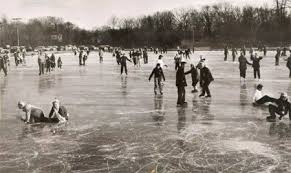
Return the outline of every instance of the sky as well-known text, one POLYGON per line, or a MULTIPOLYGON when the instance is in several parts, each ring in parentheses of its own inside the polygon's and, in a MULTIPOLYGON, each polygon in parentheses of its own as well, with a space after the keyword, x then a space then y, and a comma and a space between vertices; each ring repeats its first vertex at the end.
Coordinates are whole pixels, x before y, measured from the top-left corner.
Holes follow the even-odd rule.
POLYGON ((6 15, 9 19, 21 17, 24 22, 31 18, 46 16, 54 16, 63 18, 65 21, 69 21, 77 25, 82 28, 88 29, 92 29, 95 27, 99 27, 108 24, 109 20, 112 16, 116 16, 120 18, 125 17, 138 17, 138 16, 151 14, 158 11, 169 10, 180 8, 185 8, 190 7, 199 8, 205 5, 210 5, 216 3, 222 3, 227 2, 233 5, 241 6, 245 5, 260 6, 268 5, 269 7, 273 5, 273 0, 7 0, 0 0, 0 15, 6 15))

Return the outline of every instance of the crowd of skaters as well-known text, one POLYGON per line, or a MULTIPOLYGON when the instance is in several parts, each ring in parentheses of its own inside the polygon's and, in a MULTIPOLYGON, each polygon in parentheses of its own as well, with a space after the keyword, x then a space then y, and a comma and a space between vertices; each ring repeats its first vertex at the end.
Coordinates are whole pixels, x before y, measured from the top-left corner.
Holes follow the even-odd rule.
MULTIPOLYGON (((199 62, 196 64, 191 63, 189 69, 185 71, 185 65, 190 58, 190 54, 194 53, 194 48, 192 52, 190 49, 181 50, 179 46, 173 60, 175 65, 177 94, 177 106, 182 106, 187 105, 185 99, 187 83, 185 75, 191 74, 192 84, 193 89, 191 93, 197 93, 198 89, 197 84, 200 83, 201 91, 199 97, 211 97, 209 86, 214 79, 210 70, 206 65, 206 59, 201 56, 199 62)), ((154 95, 158 94, 163 95, 163 84, 162 82, 166 80, 163 69, 164 67, 168 67, 163 61, 163 54, 168 53, 166 48, 163 49, 143 48, 129 50, 128 57, 123 50, 118 48, 112 50, 113 55, 116 59, 116 63, 121 66, 121 74, 128 74, 127 66, 127 62, 131 62, 137 68, 141 68, 141 60, 144 64, 148 64, 148 51, 153 51, 158 57, 154 63, 155 65, 149 77, 149 82, 153 77, 154 81, 154 95)), ((240 56, 238 57, 240 76, 245 82, 247 66, 249 65, 253 67, 254 77, 256 79, 261 79, 260 66, 260 62, 267 53, 266 47, 264 46, 258 50, 263 52, 263 56, 258 56, 258 53, 252 48, 249 49, 249 60, 248 60, 246 47, 244 45, 240 50, 240 56)), ((61 57, 58 57, 57 61, 54 53, 49 54, 40 50, 38 54, 39 75, 53 71, 57 67, 62 69, 62 62, 61 57)), ((287 59, 288 48, 279 49, 279 47, 276 51, 275 60, 275 66, 279 66, 280 57, 285 57, 284 60, 287 61, 286 65, 290 71, 289 76, 291 78, 291 50, 289 50, 290 55, 287 59)), ((280 120, 286 112, 289 112, 290 105, 289 101, 284 98, 288 97, 283 93, 281 97, 285 99, 284 104, 286 108, 286 100, 289 106, 288 109, 284 110, 284 114, 278 110, 282 109, 280 105, 275 106, 271 103, 269 107, 271 118, 269 116, 267 120, 274 120, 274 116, 276 113, 280 115, 280 120)), ((79 57, 79 66, 86 65, 86 61, 90 53, 90 49, 74 50, 74 54, 79 57)), ((4 71, 5 77, 7 74, 7 65, 10 65, 9 57, 8 53, 3 52, 0 57, 0 70, 4 71)), ((13 55, 15 59, 15 65, 25 64, 25 59, 26 51, 16 51, 13 55)), ((265 104, 266 102, 277 103, 280 103, 272 98, 263 97, 263 101, 253 101, 258 105, 265 104)), ((238 54, 237 48, 233 47, 231 49, 232 61, 236 61, 236 57, 238 54)), ((99 62, 103 64, 104 50, 101 48, 98 50, 99 62)), ((224 60, 227 61, 229 53, 229 49, 226 45, 224 49, 224 60)), ((260 91, 259 87, 255 95, 260 91)))

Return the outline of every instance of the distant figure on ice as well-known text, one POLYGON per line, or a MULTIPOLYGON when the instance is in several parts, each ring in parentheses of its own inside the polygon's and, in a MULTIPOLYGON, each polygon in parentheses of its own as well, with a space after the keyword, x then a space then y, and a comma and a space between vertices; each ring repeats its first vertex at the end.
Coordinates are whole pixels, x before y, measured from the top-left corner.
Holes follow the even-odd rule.
POLYGON ((83 59, 83 64, 81 65, 85 66, 86 64, 86 60, 87 62, 88 56, 87 51, 83 51, 83 52, 82 56, 83 54, 82 61, 83 59))
POLYGON ((229 47, 225 46, 224 51, 224 61, 227 61, 228 53, 228 48, 229 47))
POLYGON ((2 69, 3 71, 5 76, 7 76, 7 67, 9 56, 8 58, 7 54, 1 54, 0 57, 0 73, 2 69))
POLYGON ((104 52, 102 48, 100 48, 99 51, 99 62, 102 63, 103 61, 104 52))
POLYGON ((208 67, 207 69, 205 62, 201 62, 200 77, 200 85, 202 88, 202 93, 198 96, 201 97, 205 95, 205 93, 207 94, 206 97, 211 97, 211 92, 210 94, 209 86, 212 81, 214 81, 214 79, 209 69, 208 67))
POLYGON ((239 58, 238 59, 239 63, 240 77, 244 79, 245 81, 246 76, 247 64, 250 65, 252 65, 246 58, 243 54, 243 52, 241 52, 241 54, 239 58))
POLYGON ((159 62, 153 70, 150 76, 149 77, 149 82, 154 74, 154 94, 157 95, 157 91, 159 87, 160 94, 163 95, 163 89, 162 78, 165 82, 165 77, 163 71, 163 70, 160 65, 159 62))
POLYGON ((38 58, 39 71, 39 75, 43 75, 44 73, 45 65, 45 60, 46 62, 45 57, 45 55, 43 55, 42 51, 39 51, 38 58))
POLYGON ((180 52, 180 51, 175 55, 174 59, 175 63, 175 70, 177 70, 180 64, 181 58, 182 60, 182 56, 180 52))
POLYGON ((190 65, 191 69, 189 71, 185 72, 185 75, 190 74, 191 74, 192 82, 193 90, 190 92, 194 93, 198 92, 198 91, 196 87, 196 86, 199 81, 199 77, 197 68, 192 64, 190 65))
POLYGON ((79 64, 80 66, 83 65, 83 51, 82 49, 79 53, 79 64))
POLYGON ((277 52, 275 56, 275 66, 279 66, 280 50, 278 49, 277 48, 277 52))
POLYGON ((291 53, 290 56, 286 59, 285 60, 287 61, 286 66, 289 70, 289 78, 291 78, 291 53))
POLYGON ((187 84, 184 71, 184 66, 186 62, 184 59, 182 61, 181 59, 181 64, 178 68, 177 72, 176 73, 176 85, 178 92, 177 106, 181 106, 188 103, 185 102, 185 88, 187 85, 187 84))
POLYGON ((143 54, 144 64, 147 64, 148 62, 148 55, 146 47, 143 51, 143 54))
POLYGON ((263 47, 263 51, 265 57, 267 54, 267 49, 265 45, 263 47))
POLYGON ((26 102, 20 101, 18 103, 18 108, 25 112, 25 117, 21 116, 23 117, 21 119, 26 123, 30 123, 45 122, 49 122, 49 120, 48 118, 44 116, 43 110, 39 108, 29 104, 24 103, 26 102))
POLYGON ((62 66, 62 60, 60 56, 57 61, 57 65, 59 69, 60 68, 61 70, 62 66))
POLYGON ((236 59, 237 51, 235 47, 233 47, 232 49, 232 53, 233 63, 236 59))
POLYGON ((254 56, 251 56, 251 60, 254 62, 252 64, 254 72, 254 79, 258 78, 257 77, 257 75, 259 80, 261 76, 260 73, 260 61, 264 58, 262 57, 258 57, 256 52, 254 56))
POLYGON ((126 76, 128 74, 127 71, 127 61, 133 62, 129 59, 127 59, 129 58, 125 56, 125 53, 122 53, 120 58, 121 70, 121 76, 123 73, 123 68, 125 70, 126 76))
POLYGON ((185 57, 186 59, 190 59, 190 55, 191 51, 190 49, 186 49, 185 52, 185 57))
POLYGON ((60 101, 56 99, 52 102, 52 107, 50 112, 49 117, 50 122, 55 123, 63 123, 67 121, 68 121, 69 114, 68 113, 66 108, 64 107, 66 106, 60 105, 60 101))
POLYGON ((246 50, 245 45, 241 48, 241 52, 242 52, 245 57, 246 55, 246 50))
POLYGON ((48 73, 50 73, 51 69, 51 65, 52 63, 49 56, 45 53, 45 61, 46 73, 50 72, 48 73))
POLYGON ((55 58, 56 60, 54 53, 52 53, 50 58, 52 71, 54 68, 55 70, 56 65, 55 58))

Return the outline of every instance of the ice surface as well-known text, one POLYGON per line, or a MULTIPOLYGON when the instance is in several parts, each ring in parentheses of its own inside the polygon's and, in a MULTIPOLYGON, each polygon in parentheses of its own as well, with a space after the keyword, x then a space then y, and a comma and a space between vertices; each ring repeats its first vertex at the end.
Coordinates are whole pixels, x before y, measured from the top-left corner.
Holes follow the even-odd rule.
MULTIPOLYGON (((251 66, 247 72, 247 80, 245 84, 241 84, 239 78, 238 63, 228 62, 223 62, 223 52, 219 51, 197 52, 191 57, 193 62, 197 63, 200 55, 204 55, 215 79, 211 85, 212 99, 199 98, 197 94, 191 94, 191 77, 187 76, 188 84, 186 98, 188 106, 184 108, 176 108, 177 91, 175 85, 174 52, 170 52, 163 57, 169 67, 163 69, 167 80, 164 84, 164 96, 154 96, 153 87, 153 81, 148 82, 148 78, 153 66, 153 62, 158 56, 150 53, 150 62, 139 69, 128 63, 129 73, 128 77, 120 76, 120 67, 116 65, 115 58, 110 54, 105 54, 104 63, 99 65, 97 52, 90 54, 87 67, 78 67, 78 57, 70 53, 60 54, 63 61, 63 69, 54 71, 50 75, 38 76, 37 57, 27 57, 27 66, 14 67, 14 62, 6 79, 1 72, 0 87, 1 96, 0 133, 0 172, 134 172, 272 172, 290 172, 291 153, 291 124, 286 116, 281 122, 269 123, 264 120, 268 113, 267 108, 253 108, 251 102, 257 81, 253 80, 251 66), (18 100, 22 99, 36 106, 43 108, 46 113, 50 111, 51 102, 56 96, 68 109, 70 113, 70 119, 69 124, 61 126, 40 124, 36 125, 26 125, 18 119, 21 113, 16 106, 18 100)), ((279 67, 274 66, 274 52, 268 52, 268 56, 262 60, 262 82, 265 93, 275 97, 279 96, 279 91, 285 91, 291 96, 291 82, 288 77, 288 71, 282 59, 279 67)), ((185 68, 189 69, 190 61, 185 68)))

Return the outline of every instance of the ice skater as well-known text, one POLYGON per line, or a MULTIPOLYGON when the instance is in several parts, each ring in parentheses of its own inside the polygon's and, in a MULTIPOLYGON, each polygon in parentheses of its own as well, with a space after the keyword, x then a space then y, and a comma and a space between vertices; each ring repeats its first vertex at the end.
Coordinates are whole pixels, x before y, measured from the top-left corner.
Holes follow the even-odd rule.
POLYGON ((287 61, 286 66, 289 70, 289 78, 291 78, 291 53, 290 56, 286 59, 285 60, 287 61))
POLYGON ((224 51, 224 61, 227 61, 228 53, 228 48, 229 47, 225 46, 224 51))
POLYGON ((129 58, 125 56, 125 53, 121 53, 120 61, 121 67, 121 76, 123 73, 123 69, 124 69, 126 76, 128 74, 127 67, 127 61, 133 62, 129 59, 129 58))
POLYGON ((205 62, 201 62, 200 77, 200 85, 202 88, 202 93, 198 96, 201 97, 205 95, 205 93, 207 94, 206 97, 211 97, 211 92, 210 94, 209 86, 212 81, 214 81, 214 79, 211 73, 211 72, 208 67, 207 68, 205 62))
POLYGON ((99 51, 99 62, 102 63, 103 61, 104 52, 102 48, 100 48, 99 51))
POLYGON ((42 51, 39 51, 38 58, 39 73, 39 75, 43 75, 44 73, 46 59, 45 61, 45 55, 43 55, 42 51))
POLYGON ((163 95, 163 87, 162 78, 165 82, 165 75, 164 77, 163 69, 161 67, 159 63, 158 63, 154 69, 153 70, 150 76, 149 77, 149 82, 151 79, 153 75, 154 77, 154 94, 157 95, 157 90, 159 89, 161 95, 163 95))
POLYGON ((175 70, 177 70, 180 64, 180 62, 182 58, 180 51, 175 55, 174 59, 175 63, 175 70))
POLYGON ((279 66, 280 52, 279 48, 278 50, 277 48, 277 52, 275 56, 275 66, 279 66))
POLYGON ((233 47, 232 49, 232 53, 233 63, 236 59, 237 51, 235 47, 233 47))
POLYGON ((160 64, 161 68, 165 67, 169 67, 164 63, 162 57, 163 59, 163 55, 159 55, 158 59, 154 62, 154 67, 158 64, 160 64))
POLYGON ((192 64, 190 65, 191 69, 189 71, 185 72, 185 75, 190 74, 191 74, 192 82, 193 90, 190 92, 195 93, 199 91, 197 89, 196 86, 199 81, 199 76, 197 68, 192 64))
POLYGON ((181 61, 181 63, 177 70, 176 75, 176 86, 178 91, 177 106, 181 106, 187 104, 187 102, 185 102, 185 87, 187 86, 186 77, 185 79, 184 67, 186 62, 183 58, 181 61))
POLYGON ((262 57, 258 57, 257 54, 256 52, 254 56, 251 56, 251 60, 253 61, 252 65, 254 74, 254 80, 255 78, 256 80, 257 76, 259 81, 261 77, 260 72, 260 61, 264 58, 262 57))
POLYGON ((252 65, 246 58, 243 54, 243 52, 241 52, 241 54, 239 58, 238 59, 239 63, 240 77, 240 82, 242 77, 243 78, 245 82, 246 75, 247 65, 252 65))
POLYGON ((7 76, 7 70, 8 58, 9 60, 8 56, 5 55, 7 54, 1 54, 0 57, 0 72, 3 70, 5 76, 7 76))
POLYGON ((58 68, 62 69, 62 60, 60 56, 57 61, 57 64, 58 68))

